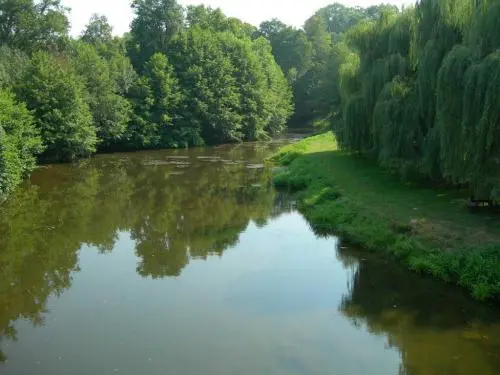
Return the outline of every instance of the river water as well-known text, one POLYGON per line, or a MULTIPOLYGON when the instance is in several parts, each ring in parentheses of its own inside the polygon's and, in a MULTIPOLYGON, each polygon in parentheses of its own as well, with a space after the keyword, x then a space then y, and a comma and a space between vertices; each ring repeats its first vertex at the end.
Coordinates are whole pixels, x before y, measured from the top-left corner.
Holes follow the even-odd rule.
POLYGON ((280 144, 270 143, 175 151, 159 151, 103 155, 74 164, 42 167, 0 209, 0 374, 15 375, 104 374, 275 375, 500 375, 500 310, 472 301, 458 289, 412 274, 383 259, 343 247, 335 237, 317 237, 286 195, 273 191, 270 170, 262 165, 264 158, 280 144))

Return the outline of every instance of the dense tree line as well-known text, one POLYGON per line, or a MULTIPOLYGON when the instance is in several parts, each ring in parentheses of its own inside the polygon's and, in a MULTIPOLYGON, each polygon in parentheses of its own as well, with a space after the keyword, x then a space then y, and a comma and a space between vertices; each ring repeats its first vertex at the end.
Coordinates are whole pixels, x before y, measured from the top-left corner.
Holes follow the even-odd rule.
POLYGON ((98 151, 151 148, 179 147, 262 139, 283 131, 293 109, 291 91, 285 76, 273 57, 270 43, 264 38, 256 35, 254 27, 225 16, 221 11, 200 6, 183 8, 174 0, 135 0, 131 3, 135 13, 130 32, 122 37, 115 37, 105 17, 94 15, 78 39, 68 36, 68 10, 57 0, 0 0, 0 195, 10 192, 22 178, 35 167, 37 161, 65 161, 87 156, 98 151))
POLYGON ((348 32, 345 40, 350 52, 341 57, 339 90, 343 98, 341 109, 343 119, 336 128, 344 147, 372 155, 384 166, 398 169, 404 177, 422 176, 435 180, 442 180, 461 185, 469 185, 474 193, 484 199, 498 197, 499 143, 498 129, 500 125, 498 110, 500 94, 500 67, 499 63, 500 31, 495 22, 500 15, 500 2, 496 0, 461 0, 447 1, 421 0, 415 6, 400 13, 386 12, 376 21, 360 23, 348 32))
POLYGON ((0 192, 8 192, 36 165, 35 160, 70 160, 100 151, 149 148, 180 147, 266 138, 283 130, 287 121, 292 126, 333 127, 343 148, 370 155, 384 166, 395 169, 405 177, 422 177, 470 187, 480 197, 497 197, 500 184, 496 175, 500 159, 497 130, 499 29, 494 24, 500 8, 498 0, 420 0, 413 6, 403 10, 384 4, 367 8, 350 8, 336 3, 319 10, 299 29, 286 25, 275 19, 262 23, 258 29, 215 10, 201 6, 183 8, 174 0, 136 0, 131 3, 136 15, 129 33, 122 37, 114 37, 110 26, 103 16, 94 16, 78 39, 68 37, 67 10, 56 0, 0 0, 0 192))
POLYGON ((277 61, 283 68, 293 86, 296 103, 295 121, 302 126, 311 121, 334 129, 342 148, 364 154, 379 162, 382 166, 395 170, 405 178, 422 178, 469 187, 475 196, 481 199, 494 199, 500 197, 500 181, 498 174, 500 167, 500 98, 500 29, 497 24, 500 14, 500 0, 418 0, 415 5, 402 10, 386 5, 365 9, 344 7, 337 4, 324 8, 305 23, 304 30, 296 30, 276 21, 264 23, 260 31, 270 39, 277 61))
POLYGON ((498 109, 500 94, 500 56, 498 52, 500 45, 500 30, 495 20, 500 16, 500 2, 496 0, 461 0, 447 1, 421 0, 415 6, 400 13, 387 11, 377 21, 363 22, 348 31, 345 43, 349 52, 340 56, 338 87, 343 100, 339 108, 342 118, 335 127, 344 147, 370 155, 384 166, 398 170, 406 178, 422 177, 470 187, 473 194, 482 199, 498 198, 500 183, 498 179, 500 141, 499 132, 500 120, 498 109))
POLYGON ((345 32, 363 20, 377 20, 382 13, 390 11, 397 12, 397 7, 383 4, 366 8, 356 7, 347 7, 337 2, 319 10, 305 22, 304 27, 300 29, 285 25, 277 19, 270 20, 262 23, 256 35, 263 35, 270 41, 276 61, 281 67, 293 89, 295 108, 295 112, 289 123, 291 127, 305 128, 315 124, 321 125, 329 121, 331 117, 336 115, 340 98, 332 81, 336 80, 338 68, 337 50, 336 46, 344 39, 345 32))

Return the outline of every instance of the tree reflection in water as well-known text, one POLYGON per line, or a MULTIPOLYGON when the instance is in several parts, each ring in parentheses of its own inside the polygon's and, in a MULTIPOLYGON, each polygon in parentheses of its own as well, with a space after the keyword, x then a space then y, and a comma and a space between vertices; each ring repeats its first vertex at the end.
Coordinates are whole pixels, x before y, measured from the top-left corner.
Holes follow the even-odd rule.
MULTIPOLYGON (((120 234, 126 233, 134 240, 137 259, 137 273, 143 277, 156 279, 179 276, 191 260, 219 256, 238 243, 240 235, 252 221, 261 228, 272 218, 293 210, 288 195, 275 193, 271 185, 271 172, 259 164, 273 147, 255 144, 191 150, 143 152, 128 154, 105 155, 73 165, 58 165, 41 169, 0 208, 0 341, 16 340, 15 322, 21 319, 29 321, 36 326, 44 325, 49 297, 60 295, 71 286, 72 278, 79 270, 79 251, 86 245, 105 253, 113 251, 120 234)), ((400 375, 483 374, 499 375, 494 370, 500 368, 500 317, 497 310, 473 301, 456 289, 409 273, 390 262, 341 247, 337 258, 352 277, 338 309, 359 329, 367 329, 371 334, 386 337, 388 346, 397 349, 401 357, 400 375)), ((7 359, 0 352, 0 362, 7 359)))
MULTIPOLYGON (((50 296, 61 294, 71 286, 73 273, 78 272, 78 253, 83 245, 93 246, 103 253, 113 251, 119 232, 128 232, 136 243, 137 271, 141 276, 157 278, 180 275, 191 259, 219 255, 238 242, 239 235, 251 221, 263 226, 268 219, 291 209, 290 201, 272 190, 269 170, 253 164, 264 159, 276 146, 270 145, 248 144, 242 145, 184 151, 162 151, 127 154, 106 155, 72 165, 56 165, 42 168, 0 208, 0 340, 16 340, 15 322, 20 319, 30 320, 34 325, 43 325, 47 302, 50 296)), ((0 351, 0 361, 6 361, 5 357, 0 351)))
POLYGON ((453 374, 458 375, 481 374, 497 374, 500 367, 500 316, 497 310, 490 306, 473 301, 464 293, 451 286, 438 283, 431 279, 412 274, 387 260, 366 258, 367 254, 343 248, 339 250, 339 257, 352 271, 352 278, 349 283, 348 294, 344 296, 339 309, 357 328, 366 327, 372 334, 386 336, 388 345, 398 349, 401 355, 400 375, 432 375, 453 374))

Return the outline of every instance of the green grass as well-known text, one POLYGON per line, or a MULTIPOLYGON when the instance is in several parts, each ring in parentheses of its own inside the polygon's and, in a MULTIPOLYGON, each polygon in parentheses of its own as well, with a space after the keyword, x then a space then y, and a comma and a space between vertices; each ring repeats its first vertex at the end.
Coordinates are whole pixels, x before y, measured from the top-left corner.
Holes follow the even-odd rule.
POLYGON ((272 158, 272 162, 287 168, 277 168, 273 181, 277 188, 287 189, 296 194, 300 210, 319 234, 331 233, 339 235, 344 241, 360 246, 369 251, 385 252, 412 270, 449 282, 455 283, 469 290, 476 299, 500 298, 500 216, 492 214, 472 213, 466 208, 467 191, 425 188, 415 183, 405 183, 390 173, 359 157, 338 150, 332 133, 324 133, 284 147, 272 158))

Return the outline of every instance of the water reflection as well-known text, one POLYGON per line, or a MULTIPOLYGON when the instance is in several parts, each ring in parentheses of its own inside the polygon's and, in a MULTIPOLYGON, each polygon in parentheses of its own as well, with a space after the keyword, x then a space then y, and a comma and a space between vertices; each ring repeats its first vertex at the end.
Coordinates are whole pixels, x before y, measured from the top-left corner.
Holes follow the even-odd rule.
POLYGON ((499 310, 470 300, 468 296, 453 287, 437 283, 429 278, 424 278, 411 274, 390 262, 374 258, 358 261, 367 255, 344 248, 339 250, 339 257, 354 270, 348 289, 340 304, 340 311, 347 316, 355 327, 366 328, 371 334, 386 336, 388 346, 398 349, 402 358, 399 375, 434 375, 451 374, 456 375, 485 374, 492 375, 500 373, 500 317, 499 310))
MULTIPOLYGON (((264 373, 277 374, 466 375, 498 375, 500 367, 500 310, 474 302, 454 288, 410 274, 387 261, 342 247, 335 252, 336 239, 316 237, 300 215, 294 213, 289 195, 276 193, 270 184, 270 171, 260 163, 277 146, 256 144, 183 151, 164 151, 102 156, 73 165, 59 165, 41 169, 0 210, 0 349, 13 346, 20 330, 40 357, 52 355, 43 371, 24 358, 29 344, 18 346, 16 350, 4 350, 14 357, 9 374, 65 372, 53 350, 64 350, 74 374, 113 372, 115 358, 120 358, 120 366, 133 373, 162 374, 168 364, 170 373, 243 374, 264 373), (148 369, 141 360, 150 365, 151 352, 164 361, 148 369), (40 336, 25 326, 43 327, 47 319, 46 332, 40 336), (89 361, 77 350, 85 350, 86 355, 100 360, 89 361), (49 336, 50 348, 39 350, 49 336), (56 302, 53 296, 67 297, 56 302)), ((6 356, 0 352, 0 361, 6 362, 6 356)))
MULTIPOLYGON (((26 319, 36 326, 43 325, 46 302, 51 295, 59 295, 71 286, 73 273, 78 271, 78 251, 84 244, 98 248, 103 253, 113 251, 119 232, 129 232, 136 245, 136 253, 140 260, 136 270, 141 276, 157 278, 179 276, 191 258, 205 258, 210 255, 220 255, 229 247, 237 243, 240 234, 252 220, 263 226, 268 219, 291 209, 289 200, 273 192, 270 181, 270 170, 254 167, 254 162, 263 160, 277 145, 254 144, 184 151, 164 151, 102 156, 72 165, 60 165, 44 167, 33 175, 31 180, 0 208, 0 340, 16 340, 16 332, 13 323, 19 319, 26 319)), ((0 352, 0 361, 5 361, 5 355, 0 352)))

